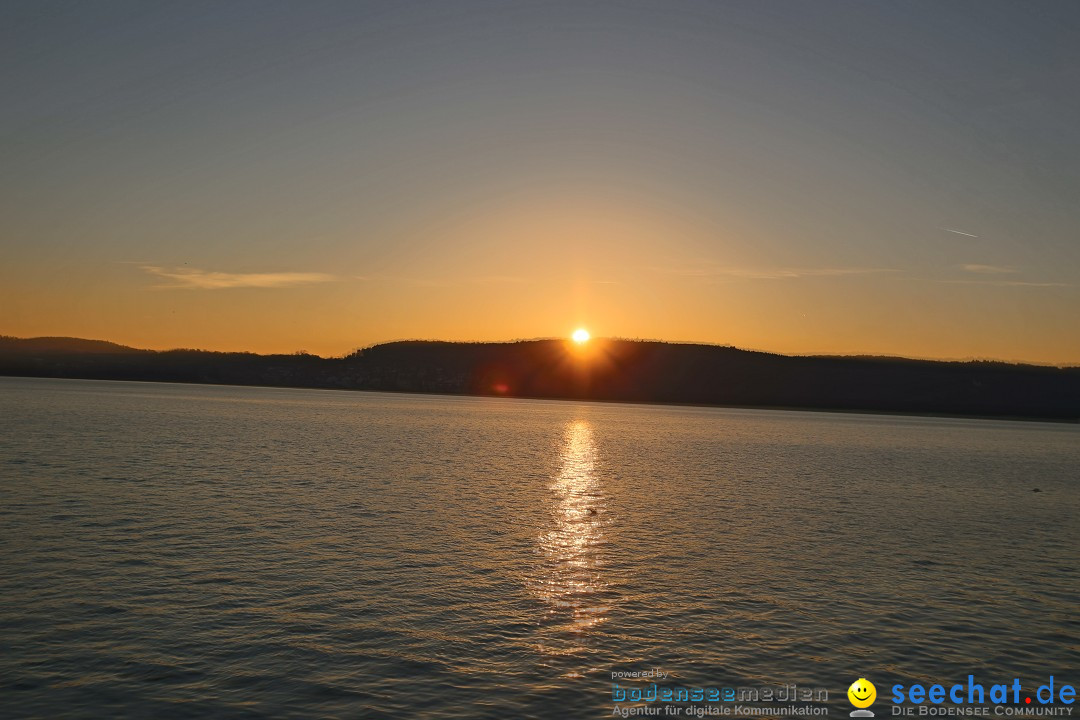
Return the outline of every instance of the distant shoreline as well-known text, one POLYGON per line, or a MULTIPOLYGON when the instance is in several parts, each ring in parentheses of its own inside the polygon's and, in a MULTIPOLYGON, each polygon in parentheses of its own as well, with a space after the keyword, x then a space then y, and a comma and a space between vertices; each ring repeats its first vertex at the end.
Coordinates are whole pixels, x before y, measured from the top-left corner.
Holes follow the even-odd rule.
POLYGON ((902 417, 1013 422, 1038 422, 1059 425, 1080 425, 1080 420, 1076 419, 1031 416, 983 415, 845 409, 841 408, 818 408, 751 405, 730 405, 649 401, 588 399, 568 397, 514 396, 502 396, 487 394, 334 388, 294 385, 266 385, 181 381, 23 375, 0 374, 0 378, 86 382, 157 384, 183 386, 192 386, 333 392, 398 395, 425 397, 468 398, 502 401, 526 400, 531 401, 612 405, 636 405, 646 407, 658 407, 743 410, 789 412, 802 412, 890 417, 902 417))
POLYGON ((0 337, 0 375, 206 384, 398 392, 429 395, 506 397, 628 403, 650 405, 776 409, 946 417, 1006 418, 1080 422, 1080 369, 987 362, 947 362, 868 357, 786 356, 721 346, 596 339, 582 345, 559 339, 505 343, 398 342, 369 347, 342 358, 324 358, 308 354, 268 355, 198 351, 145 351, 104 342, 65 338, 24 339, 0 337))

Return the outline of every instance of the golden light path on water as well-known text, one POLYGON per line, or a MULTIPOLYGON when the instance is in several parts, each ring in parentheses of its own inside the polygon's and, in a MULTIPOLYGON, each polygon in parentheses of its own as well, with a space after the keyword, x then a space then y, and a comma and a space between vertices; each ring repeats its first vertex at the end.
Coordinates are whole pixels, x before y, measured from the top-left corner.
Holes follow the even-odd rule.
MULTIPOLYGON (((604 530, 611 520, 606 496, 597 473, 597 453, 592 427, 587 420, 577 419, 566 424, 560 454, 560 469, 550 484, 552 527, 536 539, 541 562, 530 585, 547 607, 542 622, 544 633, 538 647, 541 653, 550 656, 576 656, 588 653, 588 632, 604 621, 611 608, 612 594, 604 573, 606 540, 604 530)), ((570 669, 566 676, 580 676, 578 670, 570 669)))

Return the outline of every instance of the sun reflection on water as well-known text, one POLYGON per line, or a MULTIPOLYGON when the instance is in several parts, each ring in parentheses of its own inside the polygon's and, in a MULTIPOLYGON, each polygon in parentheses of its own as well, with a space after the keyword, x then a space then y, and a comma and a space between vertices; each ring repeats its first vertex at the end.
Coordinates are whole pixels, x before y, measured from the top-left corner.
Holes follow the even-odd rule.
POLYGON ((592 428, 587 420, 579 419, 566 424, 562 446, 560 470, 550 485, 552 526, 537 539, 540 564, 530 584, 547 607, 542 621, 543 635, 539 649, 546 655, 576 655, 587 651, 587 633, 605 620, 611 608, 612 594, 604 570, 607 543, 604 530, 610 523, 608 501, 596 472, 596 449, 592 428))

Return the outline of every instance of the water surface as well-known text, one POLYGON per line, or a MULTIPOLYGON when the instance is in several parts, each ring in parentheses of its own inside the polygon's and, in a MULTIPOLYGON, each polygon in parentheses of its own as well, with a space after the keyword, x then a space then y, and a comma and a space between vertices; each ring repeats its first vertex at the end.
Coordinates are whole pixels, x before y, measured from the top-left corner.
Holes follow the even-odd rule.
POLYGON ((891 683, 961 681, 970 673, 994 681, 1080 680, 1079 434, 1077 426, 1034 423, 86 381, 0 378, 0 714, 4 717, 290 717, 553 718, 610 716, 612 671, 661 668, 675 685, 730 686, 792 683, 830 689, 830 716, 847 717, 844 689, 858 676, 873 678, 883 699, 891 683))

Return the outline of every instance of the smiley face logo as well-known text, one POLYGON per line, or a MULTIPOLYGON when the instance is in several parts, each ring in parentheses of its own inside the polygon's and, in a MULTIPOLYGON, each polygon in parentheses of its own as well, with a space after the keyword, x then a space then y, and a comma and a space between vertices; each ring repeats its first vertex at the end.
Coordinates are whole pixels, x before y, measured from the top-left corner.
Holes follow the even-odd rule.
POLYGON ((847 695, 851 704, 857 708, 866 708, 873 704, 876 698, 876 688, 871 682, 864 678, 858 678, 848 689, 847 695))

